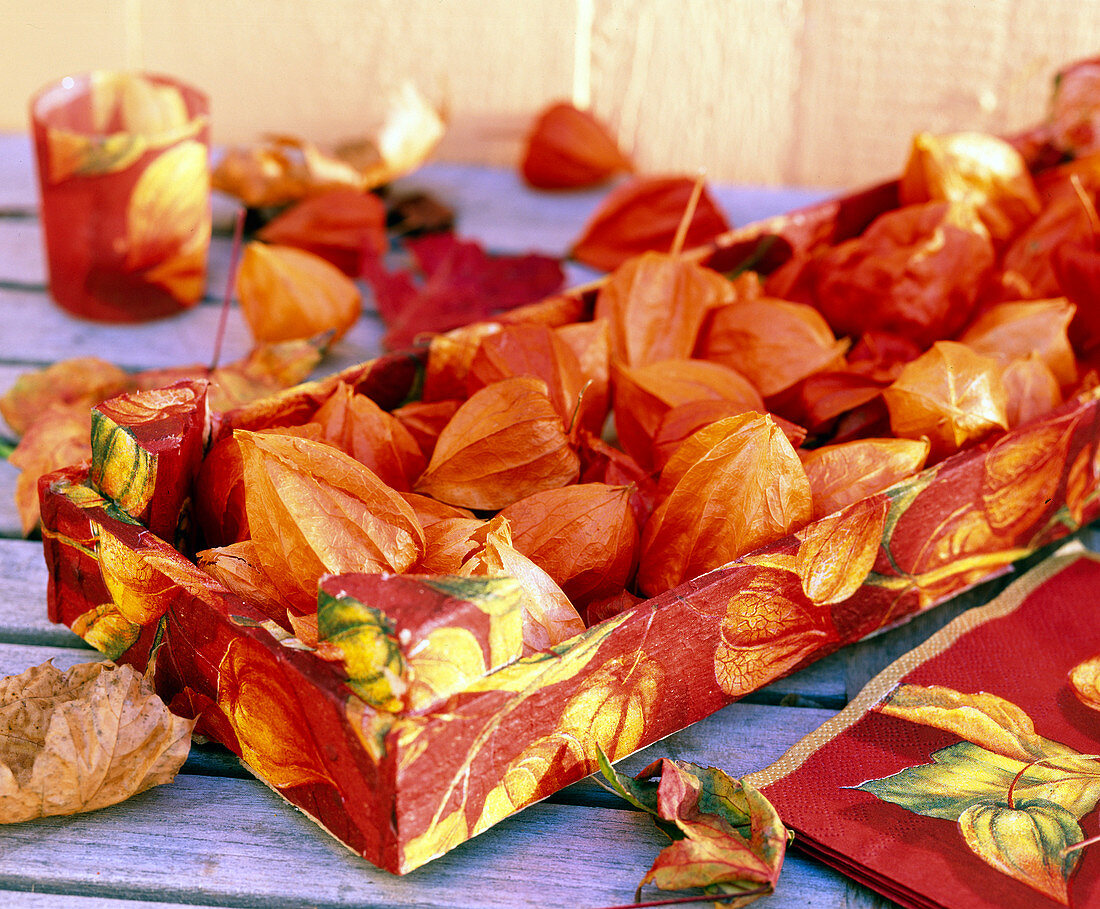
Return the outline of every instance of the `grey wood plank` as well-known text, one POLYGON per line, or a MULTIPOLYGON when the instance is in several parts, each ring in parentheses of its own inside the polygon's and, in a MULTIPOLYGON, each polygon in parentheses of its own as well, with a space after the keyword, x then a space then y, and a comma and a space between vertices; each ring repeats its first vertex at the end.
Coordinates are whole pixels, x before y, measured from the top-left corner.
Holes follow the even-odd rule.
POLYGON ((62 647, 84 647, 84 642, 65 627, 50 622, 47 616, 46 597, 48 574, 40 542, 29 540, 0 539, 0 641, 14 644, 18 643, 62 647))
POLYGON ((33 210, 38 206, 33 147, 29 134, 24 133, 16 134, 0 134, 0 209, 33 210))
MULTIPOLYGON (((7 909, 177 909, 182 904, 159 901, 117 899, 110 897, 89 897, 68 893, 52 893, 0 890, 0 904, 7 909)), ((205 909, 231 909, 228 905, 214 906, 204 903, 205 909)))
MULTIPOLYGON (((637 812, 540 804, 507 820, 441 858, 400 879, 377 870, 316 829, 313 824, 256 781, 181 776, 174 782, 97 813, 11 825, 0 833, 0 887, 16 890, 36 887, 97 897, 243 906, 387 907, 603 906, 631 902, 634 887, 666 840, 637 812)), ((850 888, 838 874, 797 856, 792 856, 778 893, 764 905, 777 909, 798 906, 840 904, 850 888)))

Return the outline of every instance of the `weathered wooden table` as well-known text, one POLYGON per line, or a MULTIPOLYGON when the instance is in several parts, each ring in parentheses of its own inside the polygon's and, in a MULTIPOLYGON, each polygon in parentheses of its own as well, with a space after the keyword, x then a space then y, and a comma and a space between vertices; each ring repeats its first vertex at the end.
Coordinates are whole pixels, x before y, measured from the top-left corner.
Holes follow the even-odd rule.
MULTIPOLYGON (((225 749, 197 745, 176 782, 95 813, 0 827, 0 906, 132 909, 186 905, 252 907, 316 906, 323 907, 600 907, 627 903, 664 841, 648 819, 585 779, 401 879, 379 871, 345 849, 245 771, 225 749)), ((25 136, 0 136, 0 394, 23 372, 68 357, 93 354, 133 369, 209 361, 229 264, 229 239, 215 236, 207 301, 177 319, 136 326, 106 326, 75 320, 53 305, 47 293, 30 144, 25 136)), ((965 608, 988 600, 1008 582, 999 578, 901 628, 848 648, 623 761, 623 768, 636 770, 662 755, 720 767, 735 777, 762 768, 844 706, 873 674, 965 608)), ((456 207, 460 235, 479 238, 495 251, 563 253, 601 197, 600 192, 554 195, 532 193, 509 171, 433 164, 404 183, 430 190, 456 207)), ((0 460, 0 675, 14 674, 50 658, 62 666, 97 658, 78 637, 46 620, 46 571, 39 542, 22 539, 13 503, 15 468, 0 460)), ((778 893, 759 904, 773 909, 892 905, 798 852, 788 855, 778 893)), ((820 192, 726 187, 714 192, 732 220, 738 225, 809 202, 820 192)), ((376 355, 382 325, 368 312, 322 367, 330 371, 376 355)), ((244 354, 251 343, 240 313, 232 312, 223 349, 223 362, 244 354)), ((574 269, 569 278, 577 282, 591 275, 574 269)))

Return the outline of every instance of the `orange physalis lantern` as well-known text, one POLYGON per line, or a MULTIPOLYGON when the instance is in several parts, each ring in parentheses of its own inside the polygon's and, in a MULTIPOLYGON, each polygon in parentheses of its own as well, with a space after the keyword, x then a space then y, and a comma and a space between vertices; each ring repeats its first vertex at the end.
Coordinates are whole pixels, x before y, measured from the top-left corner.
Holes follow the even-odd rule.
POLYGON ((632 162, 620 149, 606 127, 589 112, 564 101, 551 105, 539 115, 527 139, 521 166, 523 177, 528 184, 539 189, 577 189, 596 185, 621 172, 633 170, 632 162))

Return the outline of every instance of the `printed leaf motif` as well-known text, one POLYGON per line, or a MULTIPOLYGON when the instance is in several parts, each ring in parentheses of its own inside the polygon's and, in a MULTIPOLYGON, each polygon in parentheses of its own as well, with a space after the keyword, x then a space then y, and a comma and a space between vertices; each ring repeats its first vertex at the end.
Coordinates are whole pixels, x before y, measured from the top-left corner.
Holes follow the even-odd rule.
POLYGON ((252 242, 245 247, 236 279, 236 288, 242 311, 253 335, 259 342, 276 342, 310 338, 330 331, 336 340, 343 336, 359 318, 362 304, 360 293, 355 284, 334 266, 318 256, 297 248, 252 242))
POLYGON ((1084 840, 1084 835, 1074 815, 1055 804, 1042 799, 1029 802, 1017 802, 1014 808, 1004 804, 975 804, 964 810, 958 821, 960 832, 972 851, 997 870, 1022 882, 1063 905, 1069 905, 1068 881, 1081 859, 1081 851, 1066 852, 1066 848, 1084 840))
POLYGON ((133 623, 123 615, 112 601, 96 607, 80 615, 72 622, 71 630, 110 660, 116 660, 132 646, 139 638, 143 626, 133 623))
POLYGON ((297 689, 304 681, 294 679, 267 648, 251 637, 239 636, 231 640, 218 667, 217 704, 227 719, 236 737, 241 758, 262 778, 278 789, 313 783, 325 783, 331 780, 297 689))
POLYGON ((1078 699, 1088 707, 1100 711, 1100 655, 1081 662, 1072 669, 1070 677, 1071 686, 1078 699))
POLYGON ((350 596, 334 597, 322 590, 318 595, 317 626, 318 643, 324 643, 337 659, 343 659, 348 675, 348 687, 366 703, 376 709, 395 712, 401 709, 403 696, 407 686, 405 676, 405 660, 396 636, 396 627, 385 613, 350 596))
POLYGON ((182 302, 193 302, 203 295, 206 272, 206 253, 211 231, 207 153, 205 145, 194 140, 183 142, 161 154, 143 171, 134 188, 127 207, 127 239, 126 266, 135 271, 148 270, 148 277, 182 302))
POLYGON ((641 886, 651 882, 664 891, 702 887, 709 896, 724 896, 723 905, 744 906, 775 890, 790 836, 771 804, 749 784, 730 778, 720 770, 665 758, 653 763, 632 780, 614 770, 609 760, 600 753, 600 769, 610 788, 635 806, 653 815, 656 823, 674 842, 663 850, 640 883, 636 901, 640 901, 641 886))
POLYGON ((797 555, 797 570, 804 592, 815 605, 830 605, 847 599, 855 593, 867 578, 877 557, 890 503, 885 497, 872 497, 861 500, 843 511, 813 522, 802 533, 797 555))
POLYGON ((187 757, 193 722, 172 715, 153 691, 151 685, 130 667, 103 663, 79 664, 63 672, 46 663, 0 681, 0 823, 17 823, 33 818, 89 811, 114 804, 151 787, 171 782, 187 757))
POLYGON ((579 476, 579 459, 568 443, 560 416, 547 396, 545 382, 531 377, 515 377, 499 381, 476 392, 463 403, 441 433, 428 466, 415 485, 414 490, 453 505, 482 510, 497 510, 536 492, 569 484, 579 476))

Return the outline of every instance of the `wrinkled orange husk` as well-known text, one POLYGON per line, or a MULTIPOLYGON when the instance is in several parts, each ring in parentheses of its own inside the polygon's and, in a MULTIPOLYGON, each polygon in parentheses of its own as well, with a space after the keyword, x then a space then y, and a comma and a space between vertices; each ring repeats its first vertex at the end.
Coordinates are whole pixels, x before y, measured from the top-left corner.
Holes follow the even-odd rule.
POLYGON ((733 417, 700 431, 720 439, 697 457, 690 438, 669 462, 662 475, 662 490, 668 476, 671 488, 650 519, 643 533, 641 561, 635 585, 643 595, 653 596, 725 564, 808 523, 812 513, 811 488, 799 458, 781 430, 770 417, 753 413, 733 417))
POLYGON ((430 459, 440 433, 453 416, 462 402, 456 399, 426 402, 414 401, 395 409, 391 413, 405 428, 416 442, 425 459, 430 459))
MULTIPOLYGON (((604 271, 612 271, 633 257, 649 251, 669 252, 696 188, 697 178, 648 176, 634 178, 614 188, 604 199, 582 230, 569 253, 575 260, 604 271)), ((683 242, 684 249, 700 247, 731 228, 729 222, 704 186, 683 242)))
POLYGON ((470 366, 483 338, 502 330, 502 326, 495 322, 479 322, 438 335, 431 338, 421 398, 425 402, 462 399, 466 396, 466 384, 470 366))
MULTIPOLYGON (((540 379, 546 384, 549 396, 565 425, 570 424, 579 404, 585 381, 578 358, 555 330, 542 325, 517 325, 507 327, 482 339, 470 363, 467 379, 467 392, 471 393, 503 379, 518 376, 530 376, 540 379)), ((597 427, 602 425, 604 415, 600 415, 597 427)))
POLYGON ((905 367, 897 380, 881 393, 888 409, 892 432, 898 437, 916 439, 927 438, 931 444, 930 461, 935 462, 1008 426, 1007 398, 999 366, 995 360, 977 353, 957 342, 941 341, 905 367))
POLYGON ((722 364, 696 359, 679 359, 655 363, 640 367, 613 366, 612 374, 613 413, 620 446, 644 468, 655 466, 653 443, 662 420, 667 412, 673 408, 694 401, 713 400, 730 402, 742 411, 766 412, 763 400, 754 386, 736 371, 722 364))
POLYGON ((301 383, 311 374, 322 358, 323 344, 316 339, 308 340, 297 339, 271 344, 259 344, 242 359, 216 368, 209 372, 210 389, 208 394, 210 407, 215 411, 223 412, 270 395, 274 392, 301 383))
POLYGON ((264 225, 255 236, 266 243, 300 248, 323 258, 351 277, 360 275, 363 255, 382 255, 389 249, 389 241, 386 229, 386 211, 384 203, 374 193, 346 189, 327 192, 301 200, 264 225))
MULTIPOLYGON (((247 540, 250 535, 246 509, 242 457, 236 439, 230 434, 216 441, 205 455, 195 480, 193 502, 195 520, 208 546, 219 546, 247 540)), ((291 435, 322 442, 321 428, 312 422, 298 426, 263 429, 257 431, 268 434, 291 435)))
MULTIPOLYGON (((738 415, 746 411, 742 404, 728 400, 695 400, 674 407, 668 410, 661 419, 653 439, 652 449, 655 467, 662 468, 685 440, 701 429, 724 418, 738 415)), ((795 449, 801 445, 807 434, 804 428, 772 413, 772 418, 784 433, 795 449)))
POLYGON ((130 389, 132 377, 122 369, 96 357, 81 357, 62 361, 51 365, 42 370, 21 374, 0 399, 0 413, 16 436, 23 436, 35 421, 51 406, 57 404, 71 404, 88 409, 106 398, 130 389))
POLYGON ((236 289, 242 312, 255 338, 259 341, 275 342, 307 338, 329 332, 337 339, 343 336, 359 318, 362 306, 361 296, 355 284, 334 266, 314 254, 291 247, 268 245, 253 241, 245 247, 236 279, 236 289))
POLYGON ((625 486, 615 487, 600 483, 584 483, 533 494, 500 511, 510 524, 513 546, 550 575, 579 609, 593 600, 612 596, 628 584, 637 564, 640 534, 630 503, 631 489, 625 486))
POLYGON ((542 189, 575 189, 598 185, 618 173, 634 169, 631 161, 620 149, 608 129, 590 113, 566 102, 559 102, 549 106, 539 116, 526 140, 520 169, 526 182, 531 186, 542 189))
POLYGON ((577 357, 584 383, 579 411, 575 419, 575 424, 596 433, 601 431, 608 412, 610 401, 610 327, 604 320, 596 320, 557 327, 556 332, 577 357))
POLYGON ((327 444, 306 439, 236 430, 235 434, 242 453, 247 517, 256 554, 290 609, 303 614, 316 609, 316 582, 324 573, 406 571, 421 558, 424 548, 424 534, 411 507, 363 465, 327 444))
POLYGON ((1048 128, 1052 144, 1061 151, 1074 156, 1080 156, 1100 150, 1100 113, 1096 100, 1100 95, 1100 64, 1090 60, 1070 67, 1060 73, 1055 85, 1048 128))
POLYGON ((384 411, 366 395, 356 393, 352 387, 341 381, 315 414, 312 421, 320 426, 323 440, 332 444, 372 470, 380 480, 397 490, 408 490, 420 475, 427 462, 416 441, 406 428, 392 415, 384 411))
POLYGON ((632 366, 639 366, 663 360, 690 357, 694 351, 701 326, 710 310, 734 302, 734 286, 722 275, 678 256, 651 252, 634 257, 620 266, 600 288, 595 305, 595 318, 607 320, 610 331, 612 361, 632 366))
POLYGON ((958 339, 976 352, 996 359, 1004 365, 1013 360, 1035 353, 1044 360, 1062 388, 1068 388, 1077 382, 1078 374, 1076 358, 1068 337, 1068 329, 1076 309, 1064 296, 1051 299, 1001 303, 982 312, 958 339))
POLYGON ((867 404, 879 396, 885 383, 849 370, 835 370, 813 374, 795 388, 797 399, 784 401, 782 407, 776 407, 806 426, 809 431, 819 430, 840 416, 867 404))
POLYGON ((992 135, 975 132, 964 132, 938 136, 920 132, 913 139, 909 159, 899 184, 899 198, 902 205, 936 201, 962 202, 973 206, 995 242, 1000 245, 1006 243, 1022 228, 1031 222, 1041 209, 1039 196, 1023 156, 1008 142, 992 135))
POLYGON ((1013 360, 1004 367, 1002 377, 1007 397, 1006 411, 1009 428, 1014 428, 1042 416, 1064 402, 1058 381, 1048 365, 1039 354, 1033 354, 1013 360))
POLYGON ((549 575, 512 546, 509 526, 506 519, 498 516, 487 525, 486 537, 480 550, 470 557, 459 574, 471 577, 511 577, 519 582, 524 591, 523 612, 523 650, 525 655, 544 650, 583 631, 585 626, 579 614, 562 591, 549 575))
POLYGON ((923 468, 931 448, 927 440, 898 439, 865 439, 825 446, 804 454, 802 461, 813 495, 813 519, 817 520, 861 499, 886 489, 899 481, 916 473, 923 468))
POLYGON ((499 381, 475 393, 460 407, 440 435, 430 463, 414 487, 416 491, 453 505, 482 510, 498 510, 528 495, 574 482, 579 474, 579 459, 564 432, 562 421, 546 393, 546 383, 531 377, 517 377, 499 381))
POLYGON ((425 525, 425 553, 415 570, 419 573, 447 575, 460 573, 463 565, 474 551, 484 544, 477 537, 484 532, 486 522, 480 518, 457 516, 437 520, 425 525))
POLYGON ((38 484, 39 478, 55 470, 85 461, 93 454, 90 442, 91 422, 91 409, 88 404, 53 404, 30 426, 8 458, 9 463, 20 470, 15 485, 15 503, 20 516, 23 534, 28 535, 38 526, 40 515, 38 484))
POLYGON ((923 345, 951 336, 967 323, 994 268, 995 254, 989 234, 970 208, 958 203, 932 202, 891 210, 877 218, 860 236, 831 248, 812 262, 813 276, 811 299, 838 335, 860 335, 869 330, 880 330, 906 336, 923 345))
POLYGON ((640 466, 631 455, 611 445, 598 436, 583 430, 578 435, 577 444, 582 466, 580 482, 588 483, 597 482, 612 486, 625 486, 631 489, 630 503, 639 527, 643 526, 656 506, 657 492, 656 472, 640 466))
POLYGON ((697 355, 733 368, 752 382, 764 397, 775 395, 814 373, 841 366, 849 342, 836 339, 828 324, 818 311, 809 305, 764 297, 757 300, 724 306, 711 313, 698 346, 697 355))
POLYGON ((412 508, 421 526, 425 530, 433 524, 443 520, 458 518, 474 518, 473 512, 467 509, 455 507, 439 501, 430 497, 411 492, 401 491, 401 496, 412 508))

